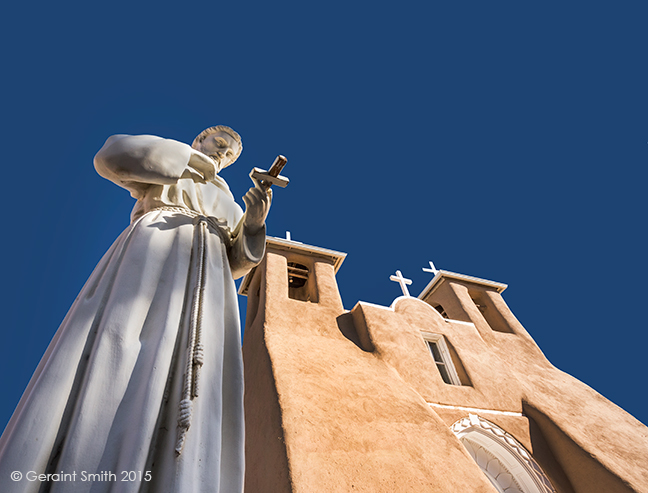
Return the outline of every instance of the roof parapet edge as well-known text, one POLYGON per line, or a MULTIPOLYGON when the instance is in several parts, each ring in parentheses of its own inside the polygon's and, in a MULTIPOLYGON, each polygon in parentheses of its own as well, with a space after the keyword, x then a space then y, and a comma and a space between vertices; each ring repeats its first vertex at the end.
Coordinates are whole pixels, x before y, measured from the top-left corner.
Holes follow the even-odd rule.
MULTIPOLYGON (((295 241, 270 236, 266 236, 266 248, 272 246, 279 250, 289 251, 293 250, 332 260, 334 267, 334 271, 336 274, 347 255, 346 253, 310 245, 295 241)), ((248 289, 257 267, 255 266, 245 276, 242 281, 238 291, 239 295, 247 296, 248 289)))
POLYGON ((471 276, 466 275, 443 270, 439 270, 430 282, 417 297, 422 300, 432 294, 440 285, 443 279, 453 279, 494 288, 498 293, 502 293, 508 286, 507 284, 497 282, 471 276))

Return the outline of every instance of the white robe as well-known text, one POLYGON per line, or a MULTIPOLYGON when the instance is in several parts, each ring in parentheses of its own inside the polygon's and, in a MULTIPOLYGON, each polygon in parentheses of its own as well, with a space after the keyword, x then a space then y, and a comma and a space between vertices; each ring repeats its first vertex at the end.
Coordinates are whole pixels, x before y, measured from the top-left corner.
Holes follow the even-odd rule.
MULTIPOLYGON (((205 492, 238 493, 243 489, 244 459, 243 377, 237 297, 232 272, 239 277, 262 259, 265 242, 265 229, 250 237, 243 227, 231 241, 228 228, 234 229, 243 215, 223 180, 218 177, 203 185, 185 177, 188 163, 197 153, 179 142, 147 136, 132 137, 120 136, 110 138, 94 160, 99 173, 130 190, 138 200, 131 225, 123 232, 100 261, 71 308, 44 355, 0 441, 0 492, 205 492), (176 454, 179 408, 189 353, 187 347, 199 273, 204 273, 201 320, 204 362, 200 372, 200 392, 193 399, 193 412, 180 456, 176 454), (61 474, 44 481, 30 481, 26 476, 42 474, 61 474), (15 482, 9 478, 12 471, 21 471, 23 479, 15 482), (167 150, 164 160, 154 159, 161 146, 167 150), (204 245, 204 267, 200 270, 200 245, 204 245), (88 474, 100 474, 92 482, 88 474)), ((199 166, 208 162, 199 155, 199 166)))

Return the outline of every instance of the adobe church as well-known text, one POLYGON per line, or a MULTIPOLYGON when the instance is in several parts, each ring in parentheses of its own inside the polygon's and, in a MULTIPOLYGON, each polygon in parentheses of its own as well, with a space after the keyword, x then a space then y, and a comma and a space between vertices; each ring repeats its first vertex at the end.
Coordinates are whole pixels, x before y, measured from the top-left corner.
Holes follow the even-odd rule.
POLYGON ((246 493, 428 492, 587 493, 648 492, 648 428, 591 388, 551 364, 502 299, 505 284, 440 270, 420 295, 398 297, 390 308, 359 301, 351 311, 344 310, 335 277, 346 254, 285 239, 268 238, 265 260, 244 278, 239 292, 248 296, 244 341, 246 432, 246 493))

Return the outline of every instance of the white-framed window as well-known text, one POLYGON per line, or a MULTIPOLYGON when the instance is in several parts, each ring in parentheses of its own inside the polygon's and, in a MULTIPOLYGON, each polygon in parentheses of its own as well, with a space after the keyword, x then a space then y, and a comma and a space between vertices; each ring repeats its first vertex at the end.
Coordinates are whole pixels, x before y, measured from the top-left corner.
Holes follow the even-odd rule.
POLYGON ((423 338, 442 378, 446 384, 455 385, 462 385, 456 370, 453 364, 452 359, 444 338, 442 335, 428 332, 422 332, 423 338))

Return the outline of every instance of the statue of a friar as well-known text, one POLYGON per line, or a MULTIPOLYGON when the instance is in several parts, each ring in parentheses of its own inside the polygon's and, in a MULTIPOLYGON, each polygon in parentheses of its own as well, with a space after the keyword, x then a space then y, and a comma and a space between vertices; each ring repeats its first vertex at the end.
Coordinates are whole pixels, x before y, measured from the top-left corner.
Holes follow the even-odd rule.
POLYGON ((44 355, 0 441, 0 492, 204 492, 241 493, 243 486, 244 460, 243 372, 238 307, 234 281, 262 260, 265 244, 265 221, 271 201, 268 188, 257 180, 243 198, 246 208, 244 213, 217 172, 236 161, 242 149, 240 136, 227 126, 216 126, 203 131, 191 145, 150 135, 113 135, 93 159, 97 173, 129 191, 136 200, 129 225, 100 261, 71 308, 44 355))

